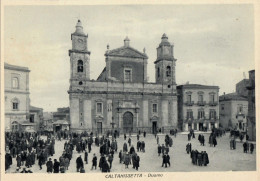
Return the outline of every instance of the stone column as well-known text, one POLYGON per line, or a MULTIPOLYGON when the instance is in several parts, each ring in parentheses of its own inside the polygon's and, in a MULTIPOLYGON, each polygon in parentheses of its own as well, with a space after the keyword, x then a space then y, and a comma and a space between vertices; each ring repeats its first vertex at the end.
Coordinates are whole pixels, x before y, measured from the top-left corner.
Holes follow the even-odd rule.
POLYGON ((70 125, 71 123, 70 128, 73 130, 79 128, 79 99, 77 98, 71 98, 70 101, 70 125))
POLYGON ((194 123, 192 123, 192 129, 194 129, 194 123))
POLYGON ((188 123, 185 123, 185 131, 188 131, 188 123))
POLYGON ((138 115, 139 115, 137 111, 136 116, 136 127, 139 127, 139 120, 138 115))
POLYGON ((143 127, 147 127, 148 125, 148 111, 149 113, 148 108, 148 100, 143 100, 143 127))
POLYGON ((162 100, 162 125, 163 127, 168 126, 168 100, 162 100))
POLYGON ((177 106, 177 101, 174 97, 172 101, 171 100, 171 105, 169 111, 170 111, 171 119, 170 117, 171 121, 170 126, 174 126, 177 127, 178 125, 178 117, 177 113, 178 115, 177 106))
POLYGON ((197 123, 197 129, 199 132, 199 123, 197 123))
POLYGON ((92 105, 91 104, 91 100, 84 100, 84 107, 83 105, 84 109, 83 114, 84 114, 84 118, 85 128, 92 130, 92 114, 91 109, 92 105))
POLYGON ((120 130, 122 129, 121 125, 122 127, 122 118, 121 113, 118 113, 118 117, 119 125, 118 126, 120 130))
POLYGON ((110 126, 109 124, 112 123, 112 101, 113 100, 109 99, 107 101, 107 125, 110 126))
POLYGON ((208 129, 210 132, 211 128, 211 123, 208 123, 208 129))
POLYGON ((218 128, 218 123, 216 121, 215 126, 215 128, 218 128))

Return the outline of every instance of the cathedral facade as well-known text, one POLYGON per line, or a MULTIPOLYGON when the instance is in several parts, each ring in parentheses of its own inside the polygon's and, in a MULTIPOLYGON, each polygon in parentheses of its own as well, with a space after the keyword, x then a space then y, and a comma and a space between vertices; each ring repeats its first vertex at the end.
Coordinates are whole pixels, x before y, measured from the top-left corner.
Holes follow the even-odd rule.
POLYGON ((88 45, 88 35, 84 33, 80 19, 77 23, 75 32, 71 34, 72 47, 69 51, 70 61, 70 87, 68 91, 70 103, 70 130, 79 132, 86 131, 96 133, 103 133, 107 130, 116 129, 123 133, 133 132, 146 130, 148 132, 154 132, 160 130, 168 130, 173 128, 177 128, 178 123, 177 108, 177 96, 175 74, 176 59, 174 58, 173 47, 169 42, 168 38, 165 34, 161 37, 161 41, 157 49, 157 58, 154 62, 155 66, 155 82, 148 82, 147 77, 147 69, 148 57, 145 52, 145 48, 142 53, 130 46, 130 41, 126 36, 123 46, 116 49, 110 50, 108 45, 105 55, 105 59, 106 65, 96 81, 90 80, 90 66, 91 62, 90 53, 88 45))

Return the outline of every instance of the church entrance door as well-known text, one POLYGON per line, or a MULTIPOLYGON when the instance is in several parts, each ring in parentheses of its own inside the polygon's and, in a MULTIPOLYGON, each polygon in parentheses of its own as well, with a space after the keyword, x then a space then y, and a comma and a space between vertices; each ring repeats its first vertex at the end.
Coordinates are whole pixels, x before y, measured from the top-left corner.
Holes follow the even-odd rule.
POLYGON ((97 130, 98 134, 102 134, 102 122, 97 122, 97 130))
POLYGON ((130 112, 126 112, 125 114, 124 112, 123 119, 123 129, 124 133, 129 133, 133 131, 133 114, 130 112))
POLYGON ((155 134, 157 133, 157 123, 158 122, 154 121, 152 127, 152 133, 155 134))

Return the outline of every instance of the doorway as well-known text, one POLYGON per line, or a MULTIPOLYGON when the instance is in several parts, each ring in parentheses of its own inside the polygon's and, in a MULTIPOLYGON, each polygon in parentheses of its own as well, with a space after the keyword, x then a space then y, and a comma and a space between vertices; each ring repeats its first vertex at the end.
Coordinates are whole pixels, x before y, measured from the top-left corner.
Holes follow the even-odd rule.
POLYGON ((102 122, 97 122, 97 132, 98 134, 102 134, 102 122))
POLYGON ((155 134, 157 133, 157 122, 155 120, 152 124, 152 133, 155 134))
POLYGON ((123 119, 123 129, 124 133, 129 133, 133 131, 133 114, 130 112, 126 112, 125 114, 124 112, 123 119))
POLYGON ((61 130, 61 125, 56 125, 55 131, 58 132, 61 130))
POLYGON ((199 131, 203 131, 203 123, 199 123, 199 131))

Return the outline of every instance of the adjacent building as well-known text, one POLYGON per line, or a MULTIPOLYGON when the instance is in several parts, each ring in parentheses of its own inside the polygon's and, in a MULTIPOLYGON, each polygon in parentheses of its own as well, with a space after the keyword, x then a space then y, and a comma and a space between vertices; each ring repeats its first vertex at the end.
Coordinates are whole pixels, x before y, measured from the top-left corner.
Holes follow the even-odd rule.
POLYGON ((249 83, 249 79, 244 79, 242 80, 236 84, 236 93, 241 96, 246 97, 248 96, 248 91, 247 86, 249 83))
POLYGON ((247 121, 248 127, 248 131, 247 133, 249 137, 249 140, 256 141, 256 120, 255 99, 255 70, 251 70, 250 72, 249 70, 249 83, 247 87, 248 91, 248 116, 247 121))
POLYGON ((31 123, 35 123, 35 130, 42 130, 43 128, 43 110, 44 109, 33 106, 30 105, 29 110, 30 117, 29 118, 29 122, 31 123))
POLYGON ((43 112, 43 131, 49 132, 53 132, 53 113, 51 112, 43 112))
POLYGON ((65 107, 63 108, 59 108, 58 107, 57 112, 53 112, 53 131, 56 132, 63 130, 63 131, 68 130, 69 130, 70 111, 70 108, 69 107, 65 107))
POLYGON ((29 117, 30 100, 29 97, 29 75, 30 71, 27 67, 23 67, 14 65, 11 65, 7 63, 4 64, 5 84, 5 130, 8 131, 17 131, 21 129, 23 130, 27 130, 29 131, 34 129, 35 123, 31 123, 28 121, 29 117))
POLYGON ((117 129, 121 132, 135 132, 138 130, 145 130, 148 132, 155 132, 160 128, 166 130, 176 128, 178 123, 177 116, 177 96, 175 74, 175 66, 176 60, 174 57, 173 45, 168 41, 168 37, 164 34, 161 38, 161 41, 157 49, 157 58, 154 62, 155 66, 155 83, 148 82, 147 77, 147 69, 148 57, 145 52, 145 48, 142 53, 131 46, 129 38, 125 37, 123 46, 115 49, 110 50, 109 44, 105 53, 105 59, 106 65, 97 80, 90 80, 90 51, 87 43, 88 39, 88 35, 84 33, 80 19, 76 26, 76 31, 71 34, 72 47, 69 51, 70 61, 70 87, 68 91, 70 103, 70 129, 73 131, 91 131, 101 133, 109 129, 117 129))
POLYGON ((220 123, 221 127, 225 128, 234 129, 244 132, 246 132, 247 128, 247 124, 248 106, 248 102, 247 98, 246 98, 240 94, 236 93, 231 93, 229 94, 225 94, 219 97, 219 107, 220 119, 220 123))
POLYGON ((189 131, 190 129, 197 130, 210 130, 215 127, 215 128, 219 128, 219 96, 218 98, 219 90, 219 86, 214 86, 194 84, 187 84, 185 85, 181 85, 177 86, 178 98, 178 116, 179 128, 184 131, 189 131))
POLYGON ((39 129, 42 118, 42 109, 36 107, 30 106, 29 77, 30 70, 26 67, 17 66, 6 63, 4 65, 5 83, 5 87, 4 85, 5 91, 5 131, 16 131, 35 132, 39 129))

